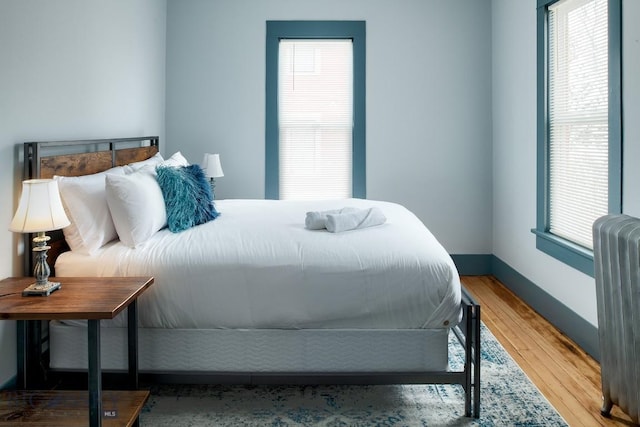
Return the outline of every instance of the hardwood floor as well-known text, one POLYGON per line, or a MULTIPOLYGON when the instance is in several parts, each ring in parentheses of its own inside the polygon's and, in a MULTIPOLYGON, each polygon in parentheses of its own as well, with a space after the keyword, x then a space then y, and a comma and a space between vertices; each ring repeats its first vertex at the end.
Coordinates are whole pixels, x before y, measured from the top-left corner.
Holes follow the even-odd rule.
POLYGON ((464 285, 482 306, 481 311, 482 320, 512 357, 521 367, 536 386, 571 426, 634 426, 628 416, 615 406, 610 419, 600 416, 601 396, 600 371, 599 364, 572 341, 527 305, 492 276, 463 276, 462 281, 464 285))

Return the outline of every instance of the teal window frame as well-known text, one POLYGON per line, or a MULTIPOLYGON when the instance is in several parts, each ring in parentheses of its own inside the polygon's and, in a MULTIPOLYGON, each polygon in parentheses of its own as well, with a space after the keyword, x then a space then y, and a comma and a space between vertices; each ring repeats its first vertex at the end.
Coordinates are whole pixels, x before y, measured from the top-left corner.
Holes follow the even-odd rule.
POLYGON ((366 21, 267 21, 266 52, 266 107, 265 140, 265 199, 279 199, 279 143, 278 120, 278 72, 279 40, 284 39, 353 39, 353 67, 354 77, 353 110, 352 196, 358 198, 366 198, 366 131, 365 127, 366 109, 366 21))
MULTIPOLYGON (((586 274, 594 277, 593 251, 583 247, 549 232, 549 147, 548 92, 548 7, 560 0, 538 0, 537 5, 537 197, 536 228, 531 230, 535 234, 537 249, 586 274)), ((621 67, 622 53, 621 49, 622 25, 621 0, 608 0, 608 72, 609 84, 608 116, 609 138, 608 179, 608 213, 622 213, 622 88, 621 67)))

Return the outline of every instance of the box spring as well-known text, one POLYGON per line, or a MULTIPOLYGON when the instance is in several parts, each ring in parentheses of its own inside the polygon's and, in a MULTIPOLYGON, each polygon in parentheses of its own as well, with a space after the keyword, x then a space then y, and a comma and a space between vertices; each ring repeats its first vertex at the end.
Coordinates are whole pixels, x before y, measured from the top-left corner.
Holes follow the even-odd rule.
MULTIPOLYGON (((449 329, 367 330, 340 330, 318 329, 313 330, 183 329, 139 328, 139 365, 141 372, 359 372, 418 372, 447 370, 448 362, 447 343, 449 329)), ((87 332, 84 326, 70 326, 52 320, 50 327, 51 348, 50 365, 51 369, 69 371, 87 368, 87 332)), ((102 368, 106 371, 125 370, 126 364, 127 344, 125 328, 101 328, 101 356, 102 368)))

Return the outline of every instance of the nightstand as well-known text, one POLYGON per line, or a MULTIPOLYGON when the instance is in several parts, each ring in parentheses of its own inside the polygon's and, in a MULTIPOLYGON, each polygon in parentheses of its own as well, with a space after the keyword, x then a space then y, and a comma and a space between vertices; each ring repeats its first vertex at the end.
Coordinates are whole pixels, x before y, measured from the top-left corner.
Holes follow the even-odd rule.
MULTIPOLYGON (((7 391, 0 393, 0 426, 16 424, 26 425, 30 423, 51 426, 57 425, 64 426, 87 425, 87 417, 91 426, 113 425, 118 426, 136 425, 138 416, 149 395, 148 391, 138 390, 137 299, 154 281, 154 277, 76 278, 57 278, 62 284, 61 289, 48 296, 21 296, 22 290, 35 279, 28 278, 10 278, 0 281, 0 319, 18 320, 18 347, 24 346, 27 321, 84 319, 88 321, 88 392, 68 391, 41 391, 27 390, 7 391), (100 320, 113 318, 126 308, 128 317, 128 345, 129 391, 102 391, 100 351, 100 320)), ((26 376, 24 360, 26 349, 19 347, 18 374, 18 386, 22 385, 26 376)))

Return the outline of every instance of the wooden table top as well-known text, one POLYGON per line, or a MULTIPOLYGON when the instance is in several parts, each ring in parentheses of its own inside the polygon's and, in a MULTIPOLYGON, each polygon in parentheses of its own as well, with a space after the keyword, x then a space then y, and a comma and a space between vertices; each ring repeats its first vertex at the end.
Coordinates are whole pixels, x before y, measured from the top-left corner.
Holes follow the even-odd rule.
POLYGON ((48 296, 22 296, 22 290, 34 282, 34 277, 23 277, 21 278, 8 278, 0 281, 0 319, 25 320, 106 319, 112 319, 124 309, 155 281, 153 277, 76 277, 48 278, 53 282, 61 282, 61 288, 55 291, 48 296))

